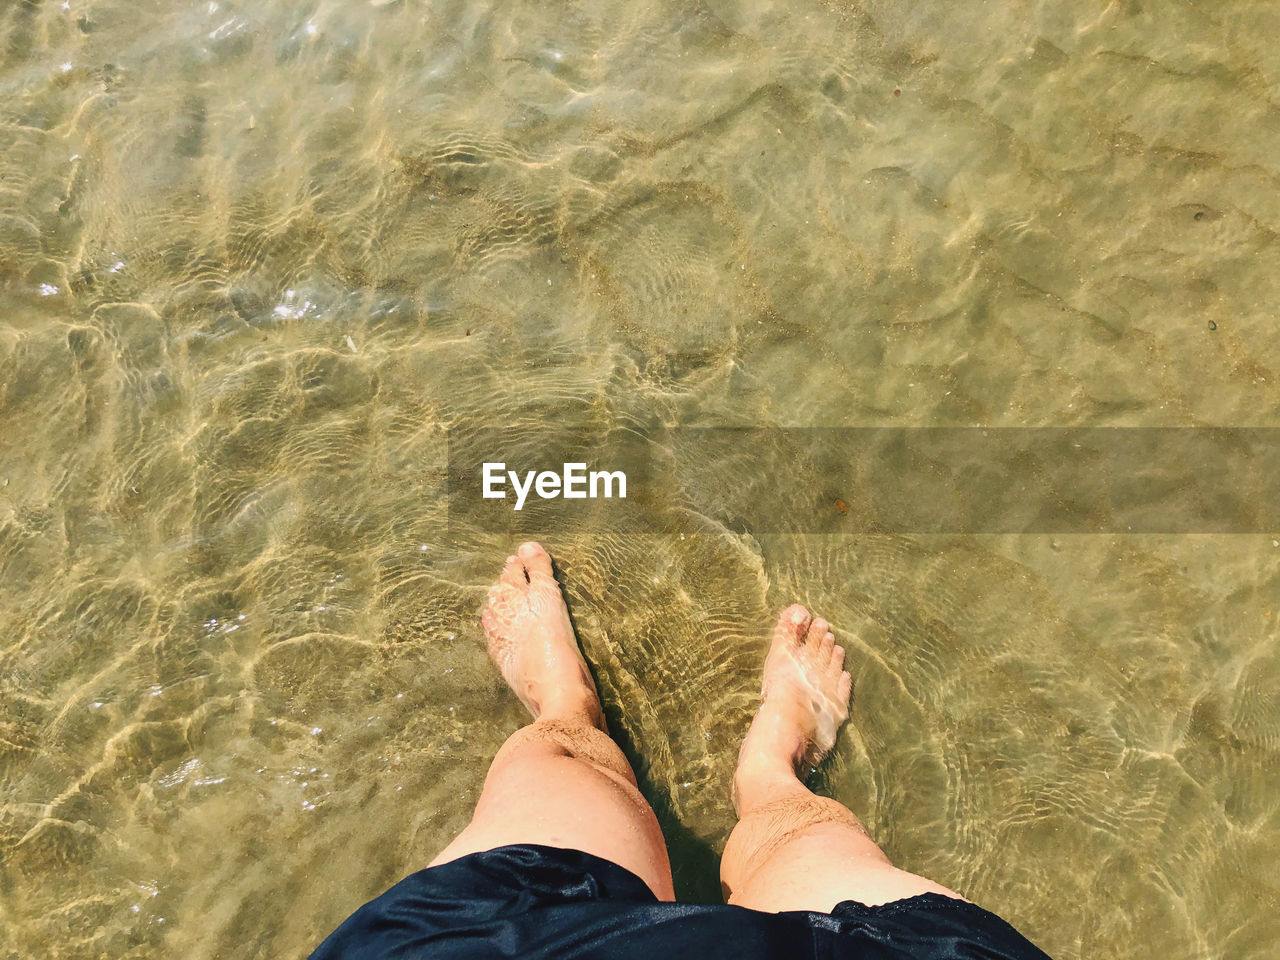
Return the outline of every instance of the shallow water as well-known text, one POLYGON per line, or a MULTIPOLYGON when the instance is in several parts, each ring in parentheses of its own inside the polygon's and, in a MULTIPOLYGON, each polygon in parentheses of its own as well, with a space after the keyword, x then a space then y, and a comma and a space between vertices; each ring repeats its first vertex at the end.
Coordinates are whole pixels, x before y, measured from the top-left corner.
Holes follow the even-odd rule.
MULTIPOLYGON (((0 7, 0 957, 267 958, 302 955, 354 907, 427 860, 464 824, 491 755, 523 715, 484 657, 475 611, 511 540, 446 520, 446 431, 560 421, 639 429, 662 425, 1278 425, 1280 11, 1258 3, 699 3, 107 2, 31 2, 0 7)), ((726 780, 750 712, 771 611, 797 598, 827 614, 848 638, 857 688, 851 721, 820 781, 859 813, 892 858, 1001 912, 1056 957, 1269 958, 1280 938, 1279 530, 1248 536, 809 536, 736 532, 695 518, 696 531, 661 538, 554 531, 547 536, 611 715, 667 830, 682 895, 716 897, 716 856, 732 823, 726 780)))

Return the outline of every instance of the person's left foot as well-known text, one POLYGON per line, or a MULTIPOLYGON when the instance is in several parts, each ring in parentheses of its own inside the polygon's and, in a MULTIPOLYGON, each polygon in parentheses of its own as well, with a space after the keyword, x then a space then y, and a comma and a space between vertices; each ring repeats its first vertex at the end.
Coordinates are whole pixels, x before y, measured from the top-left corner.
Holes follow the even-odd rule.
POLYGON ((497 583, 490 588, 481 619, 488 637, 488 652, 508 684, 536 719, 543 714, 558 716, 587 716, 592 723, 604 730, 604 721, 597 692, 577 643, 560 588, 554 578, 550 556, 539 543, 529 542, 522 544, 515 555, 509 557, 497 583))

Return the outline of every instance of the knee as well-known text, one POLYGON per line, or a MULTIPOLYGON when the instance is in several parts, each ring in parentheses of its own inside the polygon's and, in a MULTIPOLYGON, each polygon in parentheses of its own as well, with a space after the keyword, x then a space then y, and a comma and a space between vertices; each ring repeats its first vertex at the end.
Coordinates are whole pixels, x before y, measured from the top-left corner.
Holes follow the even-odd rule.
POLYGON ((608 735, 588 722, 559 719, 540 719, 513 734, 502 747, 494 761, 494 767, 516 758, 532 749, 551 750, 559 755, 590 764, 601 771, 634 787, 636 783, 634 775, 622 752, 608 735))
POLYGON ((833 799, 816 796, 806 790, 788 795, 757 807, 741 820, 730 835, 721 862, 722 883, 727 890, 743 885, 750 876, 786 845, 820 828, 832 828, 846 835, 853 834, 866 841, 870 848, 878 850, 870 839, 858 818, 847 808, 833 799))

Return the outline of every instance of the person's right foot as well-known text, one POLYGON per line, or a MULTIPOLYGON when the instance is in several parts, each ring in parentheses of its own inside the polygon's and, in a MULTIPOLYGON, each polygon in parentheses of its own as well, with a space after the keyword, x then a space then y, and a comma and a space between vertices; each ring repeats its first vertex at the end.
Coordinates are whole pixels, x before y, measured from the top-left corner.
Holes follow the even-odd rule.
POLYGON ((735 777, 735 801, 740 807, 754 787, 794 776, 805 766, 818 764, 833 746, 839 726, 847 719, 851 688, 851 675, 843 669, 844 649, 838 645, 826 619, 812 618, 803 606, 795 604, 782 611, 774 631, 773 640, 764 665, 761 706, 742 745, 735 777))

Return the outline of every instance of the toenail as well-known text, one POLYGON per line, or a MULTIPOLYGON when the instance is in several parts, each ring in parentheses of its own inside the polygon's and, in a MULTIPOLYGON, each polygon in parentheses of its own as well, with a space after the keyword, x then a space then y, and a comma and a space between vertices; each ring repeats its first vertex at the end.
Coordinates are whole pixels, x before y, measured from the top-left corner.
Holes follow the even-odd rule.
POLYGON ((794 625, 799 625, 805 622, 806 615, 803 609, 798 609, 792 613, 791 619, 794 625))

